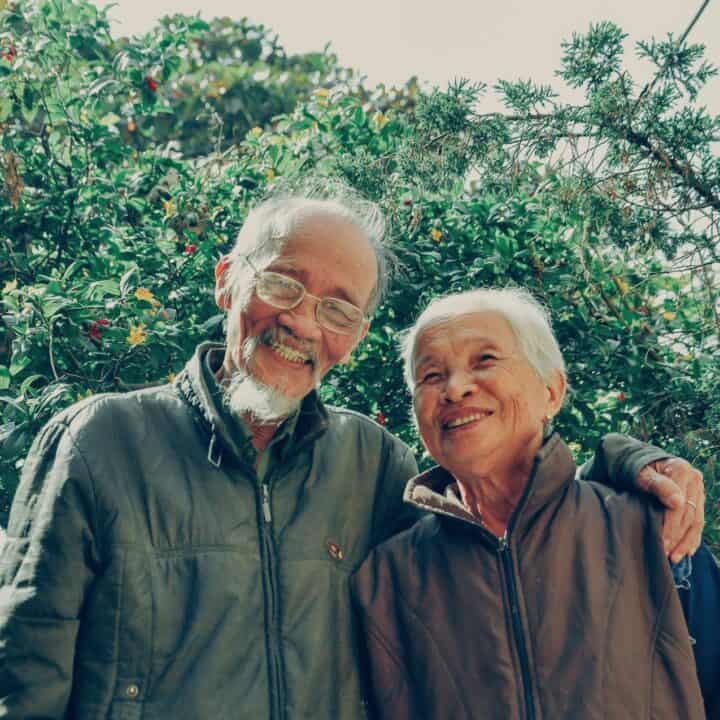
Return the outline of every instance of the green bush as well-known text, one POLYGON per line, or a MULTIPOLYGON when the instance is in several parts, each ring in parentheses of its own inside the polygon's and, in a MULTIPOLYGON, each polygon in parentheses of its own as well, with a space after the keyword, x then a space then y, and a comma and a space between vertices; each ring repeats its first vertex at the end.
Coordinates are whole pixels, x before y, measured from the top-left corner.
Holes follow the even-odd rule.
MULTIPOLYGON (((643 95, 622 68, 622 34, 614 25, 600 24, 566 43, 561 78, 586 94, 581 105, 561 104, 552 89, 527 82, 497 84, 508 111, 481 113, 484 88, 460 81, 444 91, 419 92, 414 80, 398 90, 364 88, 327 53, 289 58, 267 30, 244 21, 168 17, 144 38, 112 40, 105 14, 86 2, 69 0, 20 1, 0 11, 0 155, 4 180, 0 206, 0 280, 5 326, 0 337, 0 521, 5 516, 30 439, 53 412, 90 393, 131 389, 166 380, 179 370, 198 341, 222 336, 222 318, 212 298, 212 269, 219 255, 230 247, 250 205, 283 178, 339 177, 381 204, 391 221, 390 237, 400 265, 392 289, 351 365, 334 370, 322 391, 326 400, 371 414, 419 450, 396 353, 397 334, 435 294, 481 285, 524 284, 550 307, 570 371, 572 400, 557 422, 582 457, 606 430, 625 430, 681 453, 704 470, 711 499, 717 500, 717 452, 720 442, 718 335, 718 212, 720 208, 720 163, 711 146, 719 124, 696 103, 697 92, 715 70, 703 62, 701 48, 651 41, 638 51, 657 66, 657 80, 643 95)), ((709 539, 718 543, 718 518, 713 505, 708 524, 709 539)))

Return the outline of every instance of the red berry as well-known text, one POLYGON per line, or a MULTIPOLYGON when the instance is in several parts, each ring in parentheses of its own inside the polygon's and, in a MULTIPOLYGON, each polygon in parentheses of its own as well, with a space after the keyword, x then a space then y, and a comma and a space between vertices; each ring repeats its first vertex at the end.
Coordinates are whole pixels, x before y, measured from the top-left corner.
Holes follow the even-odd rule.
POLYGON ((105 318, 98 318, 92 322, 88 331, 88 336, 93 339, 98 341, 102 341, 102 328, 110 325, 110 321, 105 318))
POLYGON ((158 89, 158 83, 153 77, 149 75, 145 77, 145 82, 148 89, 152 92, 156 92, 158 89))
POLYGON ((375 419, 377 423, 383 426, 386 425, 387 419, 383 412, 381 411, 380 411, 376 414, 375 419))
POLYGON ((626 400, 626 396, 624 392, 621 391, 617 396, 617 400, 620 402, 624 402, 626 400))
POLYGON ((411 199, 405 199, 403 202, 404 205, 408 207, 412 206, 413 202, 411 199))
POLYGON ((198 246, 195 244, 187 244, 184 248, 184 253, 190 255, 195 254, 198 250, 198 246))

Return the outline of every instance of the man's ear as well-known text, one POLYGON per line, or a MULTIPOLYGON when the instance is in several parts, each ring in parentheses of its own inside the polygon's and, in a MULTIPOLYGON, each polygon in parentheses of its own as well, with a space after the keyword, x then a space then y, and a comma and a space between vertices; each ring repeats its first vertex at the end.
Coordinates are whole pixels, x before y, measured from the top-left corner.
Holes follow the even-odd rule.
POLYGON ((231 305, 231 301, 226 291, 225 283, 226 279, 226 273, 230 265, 230 260, 228 256, 224 254, 215 266, 215 300, 218 307, 224 310, 229 310, 231 305))
POLYGON ((361 330, 358 334, 355 340, 347 352, 338 363, 342 364, 347 364, 350 360, 352 354, 356 347, 360 344, 367 334, 370 325, 370 321, 366 320, 363 324, 363 326, 361 330))
POLYGON ((561 410, 567 389, 567 383, 565 374, 559 370, 554 370, 552 379, 546 386, 548 396, 547 405, 547 414, 552 418, 561 410))

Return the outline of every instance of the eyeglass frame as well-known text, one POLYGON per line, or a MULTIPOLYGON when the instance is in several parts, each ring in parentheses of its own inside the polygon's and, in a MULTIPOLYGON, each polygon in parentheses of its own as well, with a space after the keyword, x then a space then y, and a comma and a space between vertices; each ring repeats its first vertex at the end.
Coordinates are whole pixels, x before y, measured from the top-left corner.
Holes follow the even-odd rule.
POLYGON ((262 301, 278 309, 285 310, 293 310, 301 305, 305 297, 309 297, 316 301, 314 314, 315 319, 319 326, 326 330, 337 334, 349 336, 362 333, 363 329, 369 325, 370 319, 364 311, 353 303, 333 296, 327 296, 321 298, 310 293, 302 282, 297 279, 279 272, 268 270, 258 270, 254 265, 248 256, 241 256, 247 263, 253 271, 255 280, 259 279, 261 275, 266 274, 278 275, 291 281, 302 288, 302 293, 296 303, 288 307, 277 305, 264 299, 258 295, 262 301), (322 322, 318 316, 318 309, 324 300, 333 300, 351 306, 359 312, 361 317, 357 329, 349 332, 344 332, 328 327, 322 322))

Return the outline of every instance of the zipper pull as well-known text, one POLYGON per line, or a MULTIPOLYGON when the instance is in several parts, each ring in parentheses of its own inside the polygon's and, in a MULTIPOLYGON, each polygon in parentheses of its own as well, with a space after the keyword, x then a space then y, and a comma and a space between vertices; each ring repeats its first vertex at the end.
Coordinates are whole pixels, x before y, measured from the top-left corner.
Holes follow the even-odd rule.
POLYGON ((268 485, 264 483, 262 486, 262 507, 263 511, 264 519, 266 523, 272 523, 272 516, 270 503, 269 490, 268 485))
POLYGON ((508 551, 509 545, 507 534, 507 530, 502 537, 498 541, 498 550, 501 552, 508 551))

